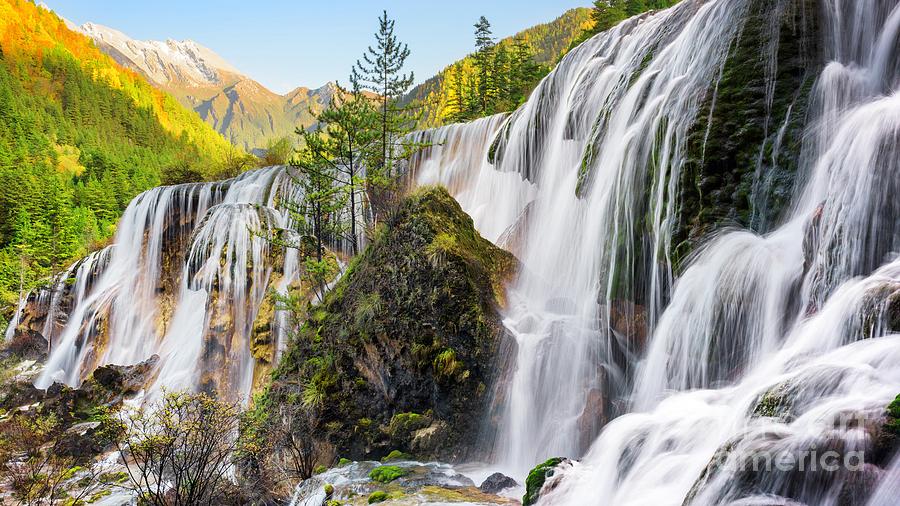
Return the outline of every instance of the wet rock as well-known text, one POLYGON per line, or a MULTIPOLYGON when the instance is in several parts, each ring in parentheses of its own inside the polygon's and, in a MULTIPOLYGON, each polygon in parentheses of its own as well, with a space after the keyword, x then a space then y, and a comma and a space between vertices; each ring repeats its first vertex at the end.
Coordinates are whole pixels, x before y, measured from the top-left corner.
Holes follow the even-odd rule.
POLYGON ((577 424, 579 432, 579 440, 582 448, 587 448, 607 421, 608 417, 606 411, 606 403, 602 389, 594 388, 587 393, 584 409, 578 419, 577 424))
POLYGON ((826 63, 822 56, 819 8, 815 0, 791 0, 780 2, 787 7, 778 8, 773 0, 751 0, 747 5, 739 36, 730 48, 716 86, 708 89, 688 135, 684 165, 680 175, 678 203, 681 209, 672 234, 672 260, 676 271, 682 268, 686 259, 709 234, 724 227, 736 225, 762 233, 770 230, 790 201, 798 170, 806 116, 814 95, 811 91, 816 78, 826 63), (770 57, 779 63, 773 73, 767 66, 770 57), (760 55, 762 47, 774 47, 773 55, 760 55), (762 152, 771 153, 763 158, 758 155, 762 152), (777 98, 767 101, 768 93, 777 98))
POLYGON ((46 361, 48 347, 48 343, 45 337, 36 330, 25 328, 20 328, 15 331, 12 339, 0 353, 0 360, 15 357, 25 360, 32 360, 40 362, 46 361))
POLYGON ((433 423, 427 427, 418 430, 414 432, 410 446, 411 450, 417 453, 424 454, 428 454, 433 453, 436 449, 440 447, 443 436, 447 430, 447 425, 443 422, 439 421, 433 423))
POLYGON ((506 489, 518 486, 518 483, 512 478, 501 473, 498 472, 491 475, 487 478, 484 481, 479 487, 480 490, 487 493, 496 494, 506 489))
POLYGON ((45 391, 35 387, 30 379, 23 379, 10 382, 0 386, 0 408, 7 411, 36 403, 43 399, 45 391))
POLYGON ((547 483, 550 478, 554 477, 559 467, 572 464, 570 460, 562 457, 548 459, 531 470, 526 479, 526 492, 522 500, 522 506, 531 506, 537 503, 542 494, 555 487, 555 484, 551 486, 547 483), (547 484, 547 490, 544 489, 547 484))
POLYGON ((59 444, 56 449, 60 455, 72 457, 79 461, 85 461, 101 453, 104 449, 107 443, 101 432, 102 428, 100 422, 83 422, 72 426, 66 430, 63 436, 59 440, 59 444))
POLYGON ((97 385, 109 391, 115 392, 121 395, 132 395, 138 393, 147 383, 151 375, 159 361, 159 356, 154 354, 147 360, 131 366, 107 365, 98 367, 92 374, 92 378, 97 385))

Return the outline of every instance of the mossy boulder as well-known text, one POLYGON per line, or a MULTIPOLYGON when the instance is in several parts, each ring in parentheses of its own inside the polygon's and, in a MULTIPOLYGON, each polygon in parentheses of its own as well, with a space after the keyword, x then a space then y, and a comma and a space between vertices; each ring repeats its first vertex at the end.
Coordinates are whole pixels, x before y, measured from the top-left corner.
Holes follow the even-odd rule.
POLYGON ((547 479, 553 476, 557 467, 568 459, 557 457, 549 459, 532 469, 525 480, 526 490, 522 500, 522 506, 530 506, 535 504, 538 500, 542 489, 547 479))
POLYGON ((369 495, 367 500, 368 504, 374 504, 386 501, 390 497, 387 493, 383 491, 375 491, 369 495))
POLYGON ((494 362, 500 345, 509 341, 497 311, 502 303, 505 283, 519 265, 512 255, 479 236, 471 220, 444 188, 430 187, 417 190, 402 201, 393 217, 377 231, 369 247, 351 262, 344 275, 319 305, 309 309, 274 374, 270 402, 300 402, 318 408, 318 433, 337 453, 356 460, 379 459, 393 450, 412 453, 422 458, 453 460, 478 457, 478 441, 490 396, 489 388, 499 371, 494 362))

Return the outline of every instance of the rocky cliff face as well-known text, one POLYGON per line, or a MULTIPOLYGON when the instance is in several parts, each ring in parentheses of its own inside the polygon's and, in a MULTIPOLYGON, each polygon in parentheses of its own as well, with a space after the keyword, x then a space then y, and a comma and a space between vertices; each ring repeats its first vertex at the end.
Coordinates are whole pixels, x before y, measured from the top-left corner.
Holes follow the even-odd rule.
POLYGON ((700 239, 723 226, 740 226, 761 233, 769 231, 775 226, 792 195, 800 156, 802 136, 810 104, 810 95, 815 80, 824 66, 818 2, 810 0, 756 0, 749 3, 748 13, 741 18, 743 24, 722 68, 717 85, 708 91, 688 138, 687 159, 681 176, 679 202, 681 211, 673 239, 674 257, 678 261, 695 248, 700 239))
POLYGON ((320 306, 310 308, 310 314, 297 331, 275 375, 266 401, 272 403, 300 403, 319 408, 319 437, 333 447, 334 454, 355 459, 380 457, 395 449, 421 456, 455 460, 474 457, 474 446, 492 399, 491 385, 495 384, 495 360, 501 347, 509 345, 497 311, 503 300, 503 283, 518 265, 514 257, 479 236, 469 218, 443 188, 422 188, 407 198, 392 222, 356 260, 320 306))

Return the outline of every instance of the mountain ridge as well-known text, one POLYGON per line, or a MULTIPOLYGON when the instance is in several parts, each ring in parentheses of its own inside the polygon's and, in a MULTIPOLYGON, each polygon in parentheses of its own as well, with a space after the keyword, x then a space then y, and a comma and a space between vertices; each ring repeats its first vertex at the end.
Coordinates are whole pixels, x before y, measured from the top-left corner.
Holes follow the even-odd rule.
POLYGON ((203 120, 229 141, 249 152, 262 153, 272 139, 284 137, 294 138, 294 131, 299 126, 310 126, 314 121, 314 113, 319 111, 327 104, 333 84, 329 83, 317 88, 298 87, 284 94, 276 93, 244 73, 211 49, 192 40, 137 40, 116 29, 88 21, 80 26, 67 22, 92 39, 99 49, 111 57, 118 63, 146 77, 151 83, 175 97, 181 104, 197 113, 203 120))

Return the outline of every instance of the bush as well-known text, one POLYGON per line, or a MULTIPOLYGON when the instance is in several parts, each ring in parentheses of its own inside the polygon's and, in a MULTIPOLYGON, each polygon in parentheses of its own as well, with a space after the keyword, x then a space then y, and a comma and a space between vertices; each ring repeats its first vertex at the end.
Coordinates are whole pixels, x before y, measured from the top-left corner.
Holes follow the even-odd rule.
POLYGON ((235 434, 238 428, 239 412, 236 406, 218 401, 205 394, 167 393, 161 400, 146 407, 142 407, 120 417, 121 442, 116 443, 130 479, 129 488, 142 498, 142 503, 159 506, 199 504, 226 504, 232 491, 230 479, 231 458, 237 448, 235 434))

